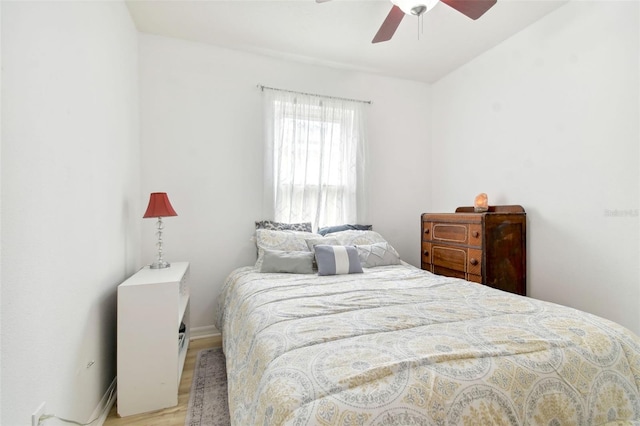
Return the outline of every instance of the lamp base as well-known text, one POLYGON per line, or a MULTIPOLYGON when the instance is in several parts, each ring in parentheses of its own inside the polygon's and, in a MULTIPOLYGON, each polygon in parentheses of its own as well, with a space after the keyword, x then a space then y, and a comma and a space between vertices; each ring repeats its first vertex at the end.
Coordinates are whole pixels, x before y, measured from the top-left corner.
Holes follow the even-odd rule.
POLYGON ((169 263, 165 261, 156 261, 149 266, 151 270, 152 269, 161 269, 170 267, 170 263, 169 263))

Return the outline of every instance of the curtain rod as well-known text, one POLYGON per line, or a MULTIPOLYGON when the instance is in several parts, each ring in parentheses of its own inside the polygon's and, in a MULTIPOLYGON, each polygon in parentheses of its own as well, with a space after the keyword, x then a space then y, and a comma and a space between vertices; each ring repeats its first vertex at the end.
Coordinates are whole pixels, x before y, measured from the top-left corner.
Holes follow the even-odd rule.
POLYGON ((359 102, 361 103, 372 104, 372 101, 367 101, 363 100, 338 97, 329 96, 303 92, 294 91, 290 90, 271 87, 266 86, 259 84, 256 86, 263 91, 266 89, 269 90, 278 91, 297 94, 304 95, 315 96, 323 98, 339 100, 348 101, 359 102))

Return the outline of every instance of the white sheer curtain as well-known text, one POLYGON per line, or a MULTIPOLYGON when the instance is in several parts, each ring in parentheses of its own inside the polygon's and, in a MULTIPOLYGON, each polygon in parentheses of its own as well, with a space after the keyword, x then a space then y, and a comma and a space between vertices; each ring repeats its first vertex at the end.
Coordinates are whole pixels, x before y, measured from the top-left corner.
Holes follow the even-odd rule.
POLYGON ((365 104, 360 102, 264 89, 264 102, 266 139, 265 164, 265 208, 267 214, 273 213, 274 220, 288 223, 311 222, 315 230, 320 227, 365 221, 366 196, 364 190, 365 156, 364 115, 365 104))

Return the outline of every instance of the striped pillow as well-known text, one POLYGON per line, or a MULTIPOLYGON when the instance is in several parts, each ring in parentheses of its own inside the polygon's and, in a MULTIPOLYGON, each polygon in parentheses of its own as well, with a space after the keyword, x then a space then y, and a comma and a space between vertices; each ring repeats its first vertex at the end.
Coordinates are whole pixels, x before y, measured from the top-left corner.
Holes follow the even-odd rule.
POLYGON ((334 275, 343 274, 362 273, 363 271, 356 248, 352 246, 315 245, 315 255, 318 268, 318 275, 334 275))

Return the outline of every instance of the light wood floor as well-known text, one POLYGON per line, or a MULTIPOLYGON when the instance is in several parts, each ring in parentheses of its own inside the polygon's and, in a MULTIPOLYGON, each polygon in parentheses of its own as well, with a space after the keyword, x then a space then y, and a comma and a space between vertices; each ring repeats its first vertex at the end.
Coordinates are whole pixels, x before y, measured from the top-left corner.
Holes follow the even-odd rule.
POLYGON ((197 354, 200 350, 208 348, 221 346, 221 336, 199 339, 191 341, 189 347, 179 388, 178 405, 174 407, 149 413, 123 417, 118 417, 116 404, 112 409, 103 426, 184 426, 190 393, 191 386, 197 354))

